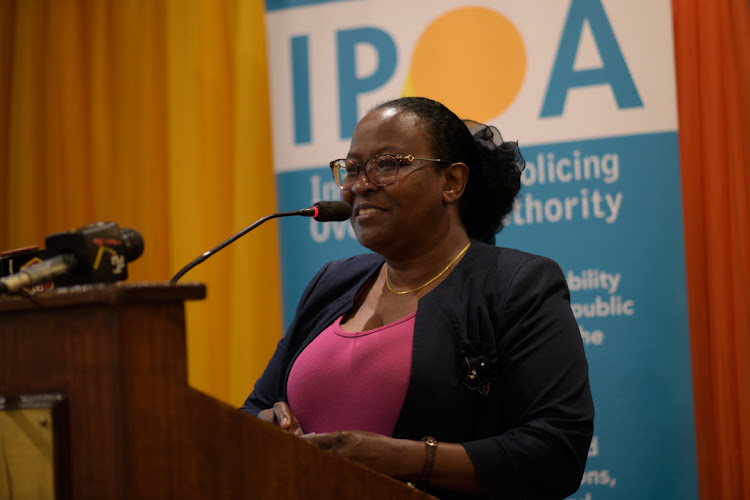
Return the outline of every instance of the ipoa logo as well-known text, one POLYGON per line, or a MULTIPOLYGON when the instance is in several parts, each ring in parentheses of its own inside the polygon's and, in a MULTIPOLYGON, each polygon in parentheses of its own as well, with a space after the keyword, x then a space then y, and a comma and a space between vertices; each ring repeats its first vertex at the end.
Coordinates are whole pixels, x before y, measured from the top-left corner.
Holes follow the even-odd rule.
POLYGON ((445 104, 460 116, 483 122, 487 122, 503 113, 513 102, 520 91, 526 74, 527 52, 519 31, 508 18, 493 10, 481 7, 466 7, 447 12, 438 18, 423 32, 414 49, 403 95, 417 95, 429 97, 445 104))
POLYGON ((290 32, 282 53, 289 54, 290 101, 280 107, 289 111, 293 119, 293 145, 314 144, 334 130, 340 140, 349 139, 361 115, 360 98, 378 95, 388 99, 394 87, 404 95, 422 95, 443 102, 460 116, 489 123, 508 110, 518 100, 532 58, 538 79, 540 66, 548 64, 545 89, 523 101, 526 105, 539 107, 528 112, 539 120, 555 119, 564 115, 570 91, 602 86, 610 89, 617 109, 640 108, 644 106, 601 0, 571 0, 561 28, 556 19, 546 19, 547 26, 554 27, 539 38, 529 39, 528 49, 514 23, 496 10, 474 6, 461 7, 441 14, 424 29, 413 48, 404 77, 400 76, 401 58, 406 42, 399 37, 398 27, 393 31, 377 26, 354 22, 347 18, 345 27, 314 26, 309 33, 290 32), (582 44, 586 39, 598 58, 597 64, 587 65, 578 60, 582 44), (327 113, 338 108, 337 124, 327 115, 313 113, 313 101, 330 103, 327 113), (540 45, 557 48, 551 61, 539 60, 540 45))

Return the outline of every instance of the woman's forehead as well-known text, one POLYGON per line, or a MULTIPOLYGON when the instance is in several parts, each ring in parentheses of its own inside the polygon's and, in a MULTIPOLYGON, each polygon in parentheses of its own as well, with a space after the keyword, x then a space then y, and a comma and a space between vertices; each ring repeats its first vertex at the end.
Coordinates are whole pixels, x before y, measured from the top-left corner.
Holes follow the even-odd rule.
MULTIPOLYGON (((403 147, 422 148, 425 144, 425 133, 422 120, 412 112, 387 107, 373 110, 364 117, 355 128, 352 139, 349 153, 368 154, 374 149, 389 147, 403 147)), ((410 151, 403 154, 415 154, 410 151)))

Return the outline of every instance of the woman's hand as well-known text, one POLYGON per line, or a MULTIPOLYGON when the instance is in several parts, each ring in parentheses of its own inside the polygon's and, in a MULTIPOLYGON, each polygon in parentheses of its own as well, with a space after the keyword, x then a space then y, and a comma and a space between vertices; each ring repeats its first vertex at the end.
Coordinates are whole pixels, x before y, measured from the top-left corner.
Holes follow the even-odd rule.
POLYGON ((260 411, 256 417, 261 420, 272 424, 296 436, 303 436, 303 431, 298 421, 287 404, 283 402, 276 402, 272 408, 260 411))
MULTIPOLYGON (((380 434, 365 431, 351 430, 317 434, 310 434, 302 437, 321 448, 359 463, 385 474, 395 477, 402 477, 405 472, 405 461, 406 457, 402 449, 402 445, 405 441, 384 436, 380 434)), ((421 455, 416 455, 417 461, 411 466, 421 470, 421 455)))
MULTIPOLYGON (((303 438, 321 448, 342 456, 390 476, 408 481, 421 481, 426 451, 424 442, 393 438, 370 432, 353 430, 318 434, 304 434, 303 438)), ((482 491, 475 468, 462 444, 440 442, 436 453, 433 472, 429 481, 430 486, 451 490, 471 495, 477 495, 482 491)))

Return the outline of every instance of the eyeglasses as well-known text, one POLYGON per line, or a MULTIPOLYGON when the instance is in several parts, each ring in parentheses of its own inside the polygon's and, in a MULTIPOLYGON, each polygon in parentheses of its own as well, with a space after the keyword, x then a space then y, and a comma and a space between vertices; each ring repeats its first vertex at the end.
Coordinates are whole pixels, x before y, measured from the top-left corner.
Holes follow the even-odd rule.
POLYGON ((362 170, 369 180, 376 185, 382 187, 388 186, 396 181, 398 172, 401 165, 401 161, 411 162, 415 160, 427 161, 445 163, 451 163, 446 161, 438 159, 417 158, 412 155, 398 155, 385 154, 374 156, 365 161, 364 165, 359 165, 348 159, 339 159, 331 161, 330 164, 335 182, 342 189, 350 189, 355 184, 359 171, 362 170))

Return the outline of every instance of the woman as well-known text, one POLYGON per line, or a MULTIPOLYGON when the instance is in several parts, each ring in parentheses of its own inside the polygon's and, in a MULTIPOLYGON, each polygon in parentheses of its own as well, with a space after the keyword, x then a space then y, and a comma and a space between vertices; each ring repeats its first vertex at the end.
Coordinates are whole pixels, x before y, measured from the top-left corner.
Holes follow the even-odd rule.
POLYGON ((588 382, 588 369, 563 274, 552 260, 491 245, 519 189, 523 161, 515 143, 503 143, 496 129, 473 123, 474 132, 442 104, 423 98, 403 98, 377 106, 356 125, 347 158, 330 162, 343 199, 353 206, 351 222, 359 242, 374 253, 327 264, 309 284, 300 301, 295 319, 242 409, 329 450, 397 478, 418 483, 441 497, 483 495, 494 498, 564 498, 579 488, 592 433, 594 412, 588 382))

